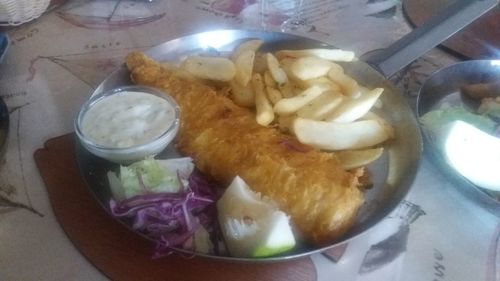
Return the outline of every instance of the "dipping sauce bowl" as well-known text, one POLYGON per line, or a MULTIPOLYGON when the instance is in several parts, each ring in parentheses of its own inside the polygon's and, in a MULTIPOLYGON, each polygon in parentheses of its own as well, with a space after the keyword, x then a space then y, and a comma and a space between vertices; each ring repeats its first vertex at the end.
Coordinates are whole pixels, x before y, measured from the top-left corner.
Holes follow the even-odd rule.
POLYGON ((162 91, 153 88, 142 86, 125 86, 93 95, 82 107, 75 121, 75 131, 80 142, 88 151, 97 156, 119 164, 128 164, 158 154, 170 144, 177 134, 180 126, 180 109, 175 100, 162 91))

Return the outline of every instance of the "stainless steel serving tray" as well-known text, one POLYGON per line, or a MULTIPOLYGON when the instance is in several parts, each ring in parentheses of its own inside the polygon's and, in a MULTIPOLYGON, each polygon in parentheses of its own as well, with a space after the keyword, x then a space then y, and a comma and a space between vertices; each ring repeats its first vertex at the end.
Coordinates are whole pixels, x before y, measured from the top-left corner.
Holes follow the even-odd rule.
MULTIPOLYGON (((383 106, 380 114, 393 125, 397 136, 385 145, 385 151, 382 157, 368 167, 374 178, 374 187, 366 191, 365 197, 366 201, 360 211, 354 226, 349 232, 340 239, 324 247, 317 247, 300 242, 295 249, 282 255, 265 258, 238 258, 227 256, 218 256, 195 253, 193 255, 229 261, 260 262, 283 261, 301 257, 320 252, 345 242, 361 234, 374 226, 386 217, 402 200, 409 191, 418 169, 422 148, 422 142, 418 125, 414 115, 403 96, 386 78, 367 64, 361 61, 343 64, 347 73, 355 78, 360 84, 370 88, 381 87, 385 89, 381 99, 383 106)), ((218 52, 223 53, 230 52, 240 43, 251 38, 259 38, 265 41, 262 51, 273 51, 283 49, 294 49, 328 47, 333 47, 324 43, 303 37, 281 33, 273 32, 230 30, 220 30, 187 36, 171 40, 153 48, 146 52, 150 56, 159 61, 176 61, 184 56, 196 53, 211 52, 218 52)), ((116 169, 117 165, 98 158, 92 155, 77 143, 77 159, 81 172, 87 183, 90 191, 109 213, 109 202, 111 195, 106 177, 106 172, 111 169, 116 169)), ((101 83, 94 93, 96 93, 117 87, 131 84, 128 71, 124 65, 101 83)), ((174 157, 179 156, 172 145, 158 157, 174 157)), ((126 220, 120 221, 130 228, 130 222, 126 220)), ((187 252, 182 249, 175 249, 181 252, 187 252)))

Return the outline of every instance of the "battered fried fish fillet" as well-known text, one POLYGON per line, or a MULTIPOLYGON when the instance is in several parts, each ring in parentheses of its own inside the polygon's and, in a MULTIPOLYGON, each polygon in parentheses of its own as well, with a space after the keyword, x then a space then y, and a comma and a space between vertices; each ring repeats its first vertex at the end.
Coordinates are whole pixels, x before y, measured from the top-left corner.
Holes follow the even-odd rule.
POLYGON ((358 178, 362 174, 345 171, 333 154, 318 151, 300 143, 293 137, 283 134, 274 128, 261 126, 255 122, 255 114, 248 109, 237 106, 228 98, 205 85, 176 75, 173 71, 162 67, 156 62, 141 53, 135 52, 128 55, 126 62, 131 74, 131 78, 134 83, 156 87, 169 93, 178 103, 181 109, 181 126, 178 138, 178 150, 193 157, 198 168, 222 183, 229 184, 237 174, 244 179, 252 189, 274 200, 283 211, 290 215, 293 224, 300 237, 313 244, 320 245, 331 243, 346 233, 355 221, 357 212, 363 202, 363 196, 358 187, 358 178))

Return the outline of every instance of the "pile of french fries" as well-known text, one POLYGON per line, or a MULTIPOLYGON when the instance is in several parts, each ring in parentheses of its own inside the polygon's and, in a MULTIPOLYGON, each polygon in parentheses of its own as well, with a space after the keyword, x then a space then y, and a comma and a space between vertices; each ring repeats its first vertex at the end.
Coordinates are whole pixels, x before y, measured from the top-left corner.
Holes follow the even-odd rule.
POLYGON ((380 157, 383 151, 382 143, 394 137, 393 127, 385 120, 373 112, 372 107, 382 107, 379 98, 383 92, 383 88, 368 89, 358 84, 356 80, 345 73, 339 61, 348 62, 356 59, 353 52, 337 49, 282 50, 274 53, 263 53, 258 51, 264 41, 258 40, 250 40, 243 43, 229 56, 189 56, 181 63, 181 70, 199 79, 222 82, 227 88, 231 99, 238 105, 255 109, 257 122, 264 126, 277 126, 285 132, 295 135, 300 142, 323 150, 336 152, 346 170, 364 166, 380 157))

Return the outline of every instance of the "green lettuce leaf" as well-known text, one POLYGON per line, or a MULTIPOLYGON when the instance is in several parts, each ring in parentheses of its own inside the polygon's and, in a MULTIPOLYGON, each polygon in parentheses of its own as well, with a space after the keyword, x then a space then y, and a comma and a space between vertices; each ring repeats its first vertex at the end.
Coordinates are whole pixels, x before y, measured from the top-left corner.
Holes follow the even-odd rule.
POLYGON ((442 129, 446 125, 454 121, 459 120, 466 122, 485 132, 490 133, 494 132, 496 125, 494 121, 487 117, 480 115, 471 113, 462 107, 451 107, 443 109, 434 110, 427 113, 420 118, 420 121, 424 128, 431 131, 435 133, 442 129))
POLYGON ((120 166, 119 178, 126 198, 129 198, 147 192, 179 192, 181 185, 177 176, 174 172, 164 168, 160 165, 158 161, 152 158, 147 158, 147 159, 134 163, 129 166, 120 166))

